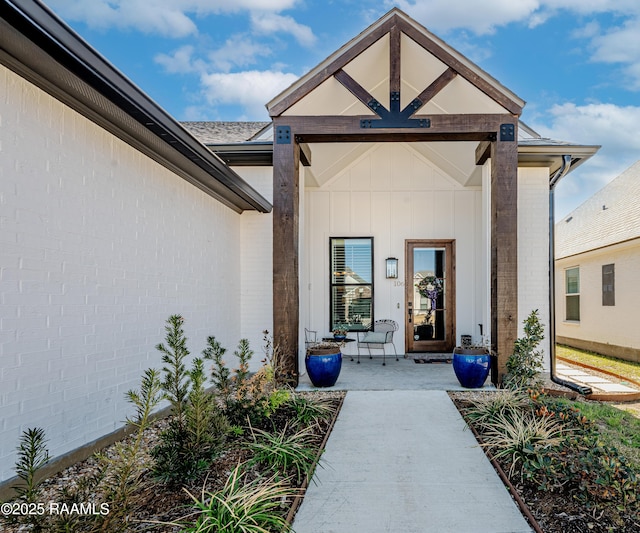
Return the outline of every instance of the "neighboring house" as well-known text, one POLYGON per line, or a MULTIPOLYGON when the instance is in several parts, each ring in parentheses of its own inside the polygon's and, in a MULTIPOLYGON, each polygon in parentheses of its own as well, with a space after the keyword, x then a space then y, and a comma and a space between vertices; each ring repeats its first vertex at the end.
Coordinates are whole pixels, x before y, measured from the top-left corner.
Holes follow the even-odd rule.
POLYGON ((485 72, 395 8, 266 105, 273 123, 177 123, 37 1, 4 1, 0 27, 1 140, 0 149, 0 285, 2 308, 0 323, 0 483, 11 476, 17 440, 23 428, 39 426, 46 430, 51 453, 57 457, 118 430, 131 410, 124 400, 126 390, 137 387, 144 368, 161 366, 155 346, 164 337, 164 321, 171 313, 183 314, 191 352, 199 355, 207 335, 215 335, 231 352, 240 338, 247 337, 258 353, 263 329, 270 329, 294 373, 304 369, 304 326, 326 335, 339 321, 359 330, 375 319, 394 319, 401 325, 395 337, 399 352, 450 351, 463 334, 480 340, 479 323, 499 352, 492 378, 499 381, 523 319, 535 308, 549 325, 549 182, 595 154, 597 148, 543 139, 518 121, 524 102, 485 72), (427 272, 433 274, 444 289, 435 298, 416 301, 415 285, 427 272), (386 278, 385 259, 399 257, 398 278, 386 278), (420 326, 434 325, 431 335, 420 326))
POLYGON ((640 160, 556 224, 556 322, 557 342, 563 344, 640 363, 640 329, 638 325, 638 303, 640 299, 640 160))

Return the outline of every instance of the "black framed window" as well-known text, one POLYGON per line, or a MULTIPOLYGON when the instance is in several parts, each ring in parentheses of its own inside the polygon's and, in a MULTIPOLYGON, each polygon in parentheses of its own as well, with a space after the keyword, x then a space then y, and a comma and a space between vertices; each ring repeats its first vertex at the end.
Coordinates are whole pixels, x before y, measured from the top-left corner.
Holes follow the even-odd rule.
POLYGON ((565 295, 566 313, 565 318, 569 321, 580 321, 580 278, 579 267, 565 269, 565 295))
POLYGON ((602 265, 602 306, 615 306, 615 265, 613 264, 602 265))
POLYGON ((369 328, 374 320, 373 251, 373 237, 367 237, 355 238, 331 237, 330 245, 330 330, 334 330, 339 327, 352 331, 364 330, 369 328))

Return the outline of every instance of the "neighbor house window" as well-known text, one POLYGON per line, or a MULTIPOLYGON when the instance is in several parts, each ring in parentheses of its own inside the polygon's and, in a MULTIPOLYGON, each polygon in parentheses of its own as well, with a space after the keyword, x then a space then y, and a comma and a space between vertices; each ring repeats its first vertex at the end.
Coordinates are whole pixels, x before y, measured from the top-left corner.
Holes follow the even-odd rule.
POLYGON ((615 306, 615 264, 602 265, 602 306, 615 306))
POLYGON ((579 267, 576 267, 565 270, 565 291, 566 313, 566 320, 575 321, 580 321, 580 290, 579 267))
POLYGON ((373 318, 373 238, 330 238, 330 329, 333 330, 340 326, 352 331, 367 329, 371 325, 373 318))

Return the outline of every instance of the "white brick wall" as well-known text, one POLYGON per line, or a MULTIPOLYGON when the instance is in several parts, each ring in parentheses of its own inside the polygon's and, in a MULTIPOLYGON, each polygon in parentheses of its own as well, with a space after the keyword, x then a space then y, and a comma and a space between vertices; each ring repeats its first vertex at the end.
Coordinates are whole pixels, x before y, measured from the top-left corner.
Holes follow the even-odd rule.
MULTIPOLYGON (((247 338, 255 354, 252 363, 252 368, 257 370, 264 355, 262 331, 267 330, 273 334, 273 312, 272 297, 273 293, 272 258, 272 215, 246 211, 241 218, 241 237, 242 247, 240 251, 241 263, 242 291, 241 298, 242 338, 247 338)), ((256 190, 270 202, 273 195, 273 173, 271 167, 260 167, 252 168, 244 167, 234 169, 256 190)))
POLYGON ((40 426, 46 430, 50 452, 57 456, 116 429, 133 410, 123 397, 127 389, 138 388, 143 369, 161 366, 155 345, 163 340, 165 319, 172 313, 183 313, 192 356, 202 351, 207 335, 213 334, 232 352, 242 332, 240 299, 241 269, 240 245, 241 217, 3 67, 0 71, 0 350, 0 481, 11 477, 19 434, 28 427, 40 426))
POLYGON ((540 319, 545 328, 545 340, 543 341, 545 369, 549 371, 550 363, 549 312, 549 199, 548 170, 544 168, 518 168, 518 175, 518 336, 523 335, 523 322, 533 309, 538 309, 540 319))

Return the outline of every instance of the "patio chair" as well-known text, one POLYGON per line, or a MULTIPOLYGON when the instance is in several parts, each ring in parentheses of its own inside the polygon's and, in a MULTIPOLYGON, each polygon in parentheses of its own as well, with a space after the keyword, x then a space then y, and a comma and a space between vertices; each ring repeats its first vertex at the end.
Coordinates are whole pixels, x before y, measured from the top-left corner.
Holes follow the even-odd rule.
POLYGON ((317 337, 317 332, 313 330, 310 330, 305 327, 305 348, 308 349, 318 344, 317 337))
POLYGON ((378 349, 382 349, 383 353, 383 366, 386 365, 386 357, 385 344, 391 344, 397 361, 398 361, 398 355, 393 340, 393 333, 398 330, 398 323, 392 320, 386 319, 375 321, 372 330, 360 332, 357 332, 358 363, 360 363, 360 349, 366 347, 368 351, 370 359, 372 359, 371 348, 378 349))

